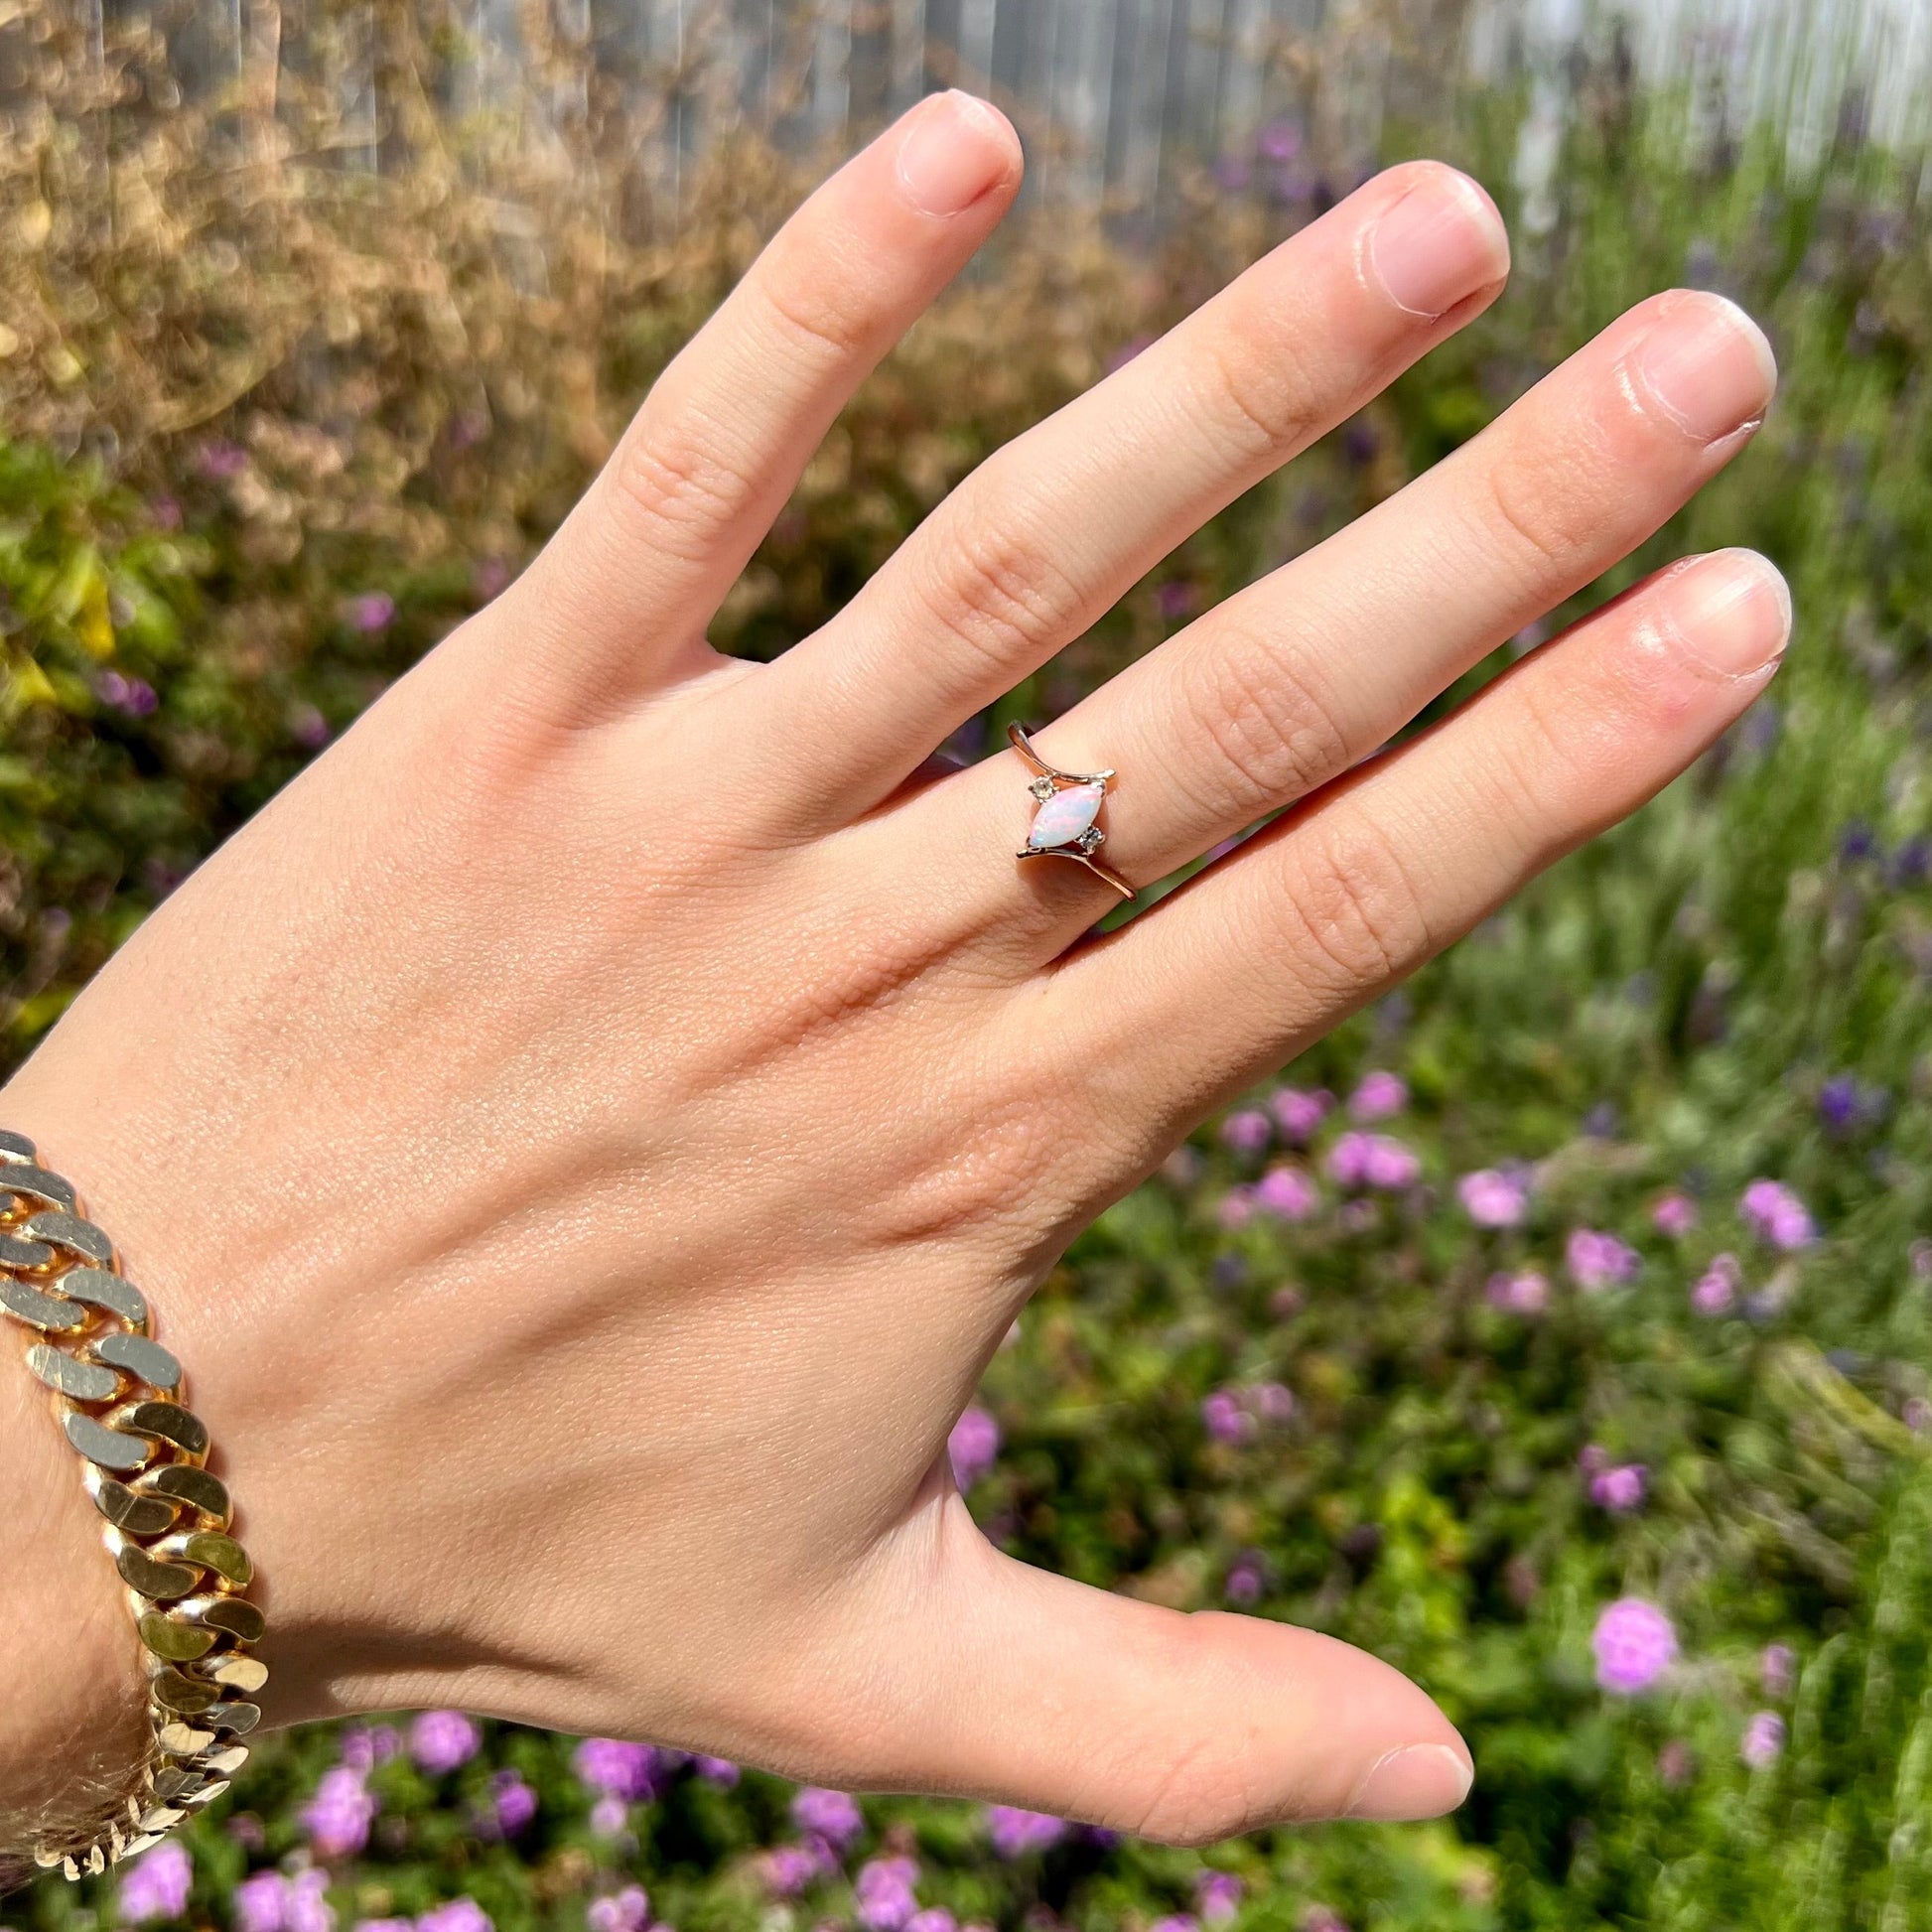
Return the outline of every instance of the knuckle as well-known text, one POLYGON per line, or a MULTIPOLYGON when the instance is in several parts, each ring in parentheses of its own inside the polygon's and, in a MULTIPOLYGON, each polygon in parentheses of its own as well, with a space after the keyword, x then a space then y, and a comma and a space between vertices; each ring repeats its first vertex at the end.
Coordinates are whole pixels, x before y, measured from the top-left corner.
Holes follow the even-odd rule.
POLYGON ((1600 539, 1603 523, 1600 505, 1590 505, 1573 485, 1568 484, 1554 464, 1517 453, 1504 453, 1486 472, 1485 505, 1489 519, 1509 550, 1525 553, 1537 576, 1566 576, 1586 562, 1594 541, 1600 539))
POLYGON ((1247 456, 1270 455, 1286 446, 1298 446, 1310 436, 1316 414, 1307 377, 1296 362, 1273 351, 1261 355, 1222 342, 1210 341, 1203 351, 1209 370, 1209 387, 1217 402, 1217 414, 1228 435, 1247 456))
POLYGON ((1184 701, 1188 719, 1212 751, 1220 783, 1226 787, 1223 810, 1245 818, 1268 806, 1305 795, 1344 768, 1350 760, 1349 738, 1337 720, 1335 704, 1318 688, 1308 664, 1289 651, 1250 634, 1236 630, 1214 638, 1208 657, 1209 670, 1184 701))
POLYGON ((924 600, 947 630, 986 662, 1003 670, 1078 625, 1085 600, 1075 582, 1036 544, 993 527, 970 509, 963 513, 947 546, 939 580, 924 600))
POLYGON ((1282 903, 1291 951, 1327 972, 1342 990, 1385 983, 1408 969, 1431 950, 1429 926, 1419 895, 1387 835, 1363 823, 1347 833, 1318 834, 1282 903))
POLYGON ((686 431, 666 430, 640 420, 622 440, 607 475, 619 501, 655 543, 679 555, 698 556, 744 509, 752 492, 746 478, 703 439, 686 431))
POLYGON ((867 334, 865 313, 841 282, 833 279, 817 289, 807 277, 781 277, 775 274, 758 281, 760 300, 772 329, 814 363, 842 364, 860 349, 867 334))
POLYGON ((897 1191, 885 1236, 890 1246, 900 1247, 949 1242, 991 1227, 1003 1227, 1038 1215, 1051 1160, 1049 1124, 1035 1102, 1020 1098, 1006 1105, 984 1105, 969 1127, 949 1131, 944 1147, 919 1163, 915 1172, 897 1191))

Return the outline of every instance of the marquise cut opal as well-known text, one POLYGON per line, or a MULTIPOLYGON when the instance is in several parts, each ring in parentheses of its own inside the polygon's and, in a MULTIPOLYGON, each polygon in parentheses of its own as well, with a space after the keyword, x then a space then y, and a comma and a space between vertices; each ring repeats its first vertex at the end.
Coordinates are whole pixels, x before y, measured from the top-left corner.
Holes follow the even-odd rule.
POLYGON ((1104 798, 1104 784, 1094 783, 1061 788, 1039 806, 1029 833, 1029 848, 1038 851, 1050 850, 1071 844, 1095 822, 1104 798))

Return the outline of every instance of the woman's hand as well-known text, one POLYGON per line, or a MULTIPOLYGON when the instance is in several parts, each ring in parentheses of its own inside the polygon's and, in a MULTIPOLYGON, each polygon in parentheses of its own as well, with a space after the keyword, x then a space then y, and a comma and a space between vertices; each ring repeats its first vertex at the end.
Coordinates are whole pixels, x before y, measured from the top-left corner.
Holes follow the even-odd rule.
MULTIPOLYGON (((1295 810, 1120 933, 1089 935, 1113 894, 1078 865, 1015 862, 1034 805, 1016 755, 939 776, 925 762, 948 734, 1082 631, 1173 545, 1491 301, 1507 268, 1500 218, 1470 181, 1429 162, 1394 168, 1270 254, 1159 344, 980 467, 835 620, 768 668, 717 657, 705 627, 842 403, 1000 219, 1021 174, 1014 134, 990 108, 956 94, 923 102, 816 192, 652 391, 606 471, 523 580, 450 638, 153 915, 0 1099, 120 1241, 226 1457, 270 1609, 271 1720, 434 1703, 702 1748, 837 1785, 976 1793, 1182 1841, 1308 1816, 1419 1817, 1460 1801, 1468 1755, 1425 1695, 1363 1653, 1266 1620, 1168 1611, 1030 1570, 983 1540, 948 1479, 944 1440, 1002 1334, 1067 1241, 1210 1111, 1472 925, 1534 872, 1653 794, 1731 723, 1771 676, 1789 624, 1783 584, 1761 559, 1729 552, 1667 569, 1534 654, 1439 730, 1368 761, 1427 699, 1647 536, 1750 437, 1774 381, 1764 339, 1730 304, 1684 292, 1641 303, 1459 452, 1332 539, 1226 601, 1039 735, 1062 769, 1115 768, 1106 860, 1146 884, 1281 806, 1295 810)), ((112 1603, 77 1488, 41 1533, 68 1601, 112 1603)), ((73 1646, 96 1672, 126 1668, 104 1611, 73 1646)), ((53 1485, 67 1453, 50 1435, 26 1468, 53 1485)))

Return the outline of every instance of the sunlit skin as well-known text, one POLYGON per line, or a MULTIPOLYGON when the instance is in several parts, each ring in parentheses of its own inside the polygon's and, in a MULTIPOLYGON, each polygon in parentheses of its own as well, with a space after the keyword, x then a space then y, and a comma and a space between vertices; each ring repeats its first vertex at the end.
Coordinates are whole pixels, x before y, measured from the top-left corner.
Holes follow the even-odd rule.
MULTIPOLYGON (((1091 936, 1115 893, 1079 865, 1015 859, 1035 805, 1015 752, 945 774, 928 761, 947 735, 1077 636, 1181 539, 1490 303, 1508 269, 1503 224, 1477 185, 1429 161, 1393 168, 1276 249, 1158 343, 980 467, 837 617, 769 667, 719 658, 705 628, 842 404, 998 222, 1020 183, 1020 145, 996 111, 956 94, 915 107, 811 197, 652 390, 609 465, 526 575, 441 645, 148 920, 0 1096, 0 1118, 76 1181, 150 1297, 224 1458, 268 1613, 268 1722, 436 1705, 707 1751, 832 1785, 969 1793, 1184 1842, 1291 1818, 1432 1816, 1465 1794, 1467 1751, 1423 1690, 1349 1646, 1268 1620, 1164 1609, 1028 1569, 984 1540, 955 1492, 942 1448, 999 1338, 1068 1241, 1202 1119, 1471 926, 1543 866, 1639 805, 1728 727, 1772 676, 1790 625, 1784 586, 1763 559, 1727 551, 1658 572, 1525 659, 1445 725, 1377 754, 1444 686, 1647 538, 1751 437, 1774 385, 1764 338, 1727 302, 1682 291, 1641 302, 1454 455, 1322 545, 1226 600, 1038 734, 1040 756, 1065 772, 1118 771, 1104 810, 1107 863, 1145 885, 1284 806, 1273 826, 1116 933, 1091 936)), ((0 1452, 22 1564, 0 1575, 0 1620, 55 1641, 0 1651, 0 1799, 17 1821, 110 1768, 137 1725, 134 1645, 69 1455, 25 1374, 0 1376, 0 1452)))

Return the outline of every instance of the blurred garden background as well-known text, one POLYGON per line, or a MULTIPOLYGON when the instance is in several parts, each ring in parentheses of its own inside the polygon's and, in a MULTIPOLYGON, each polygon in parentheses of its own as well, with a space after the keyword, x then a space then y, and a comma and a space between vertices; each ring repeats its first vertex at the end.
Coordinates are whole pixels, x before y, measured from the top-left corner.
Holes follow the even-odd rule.
POLYGON ((1038 168, 1029 202, 847 412, 714 627, 723 647, 767 657, 823 620, 981 456, 1094 380, 1381 163, 1427 152, 1471 168, 1510 217, 1517 270, 1497 307, 1302 462, 1228 510, 955 750, 977 756, 1009 716, 1046 717, 1203 608, 1403 485, 1642 294, 1677 283, 1723 289, 1766 325, 1783 392, 1757 444, 1631 564, 1505 648, 1452 699, 1639 572, 1686 548, 1756 545, 1793 583, 1795 647, 1769 697, 1675 788, 1218 1122, 1081 1239, 1020 1321, 953 1442, 959 1478, 989 1535, 1029 1560, 1166 1603, 1289 1617, 1371 1647, 1425 1684, 1470 1738, 1479 1770, 1465 1810, 1434 1826, 1288 1829, 1187 1853, 999 1808, 804 1791, 726 1763, 433 1715, 275 1737, 213 1813, 113 1880, 16 1894, 0 1922, 47 1932, 143 1925, 258 1932, 803 1931, 1523 1932, 1614 1927, 1903 1932, 1932 1921, 1932 216, 1913 8, 1550 21, 1502 3, 1122 0, 1103 46, 1099 0, 927 0, 924 15, 733 6, 113 4, 2 0, 0 85, 0 1042, 17 1061, 151 905, 541 544, 649 383, 815 177, 904 98, 955 76, 1010 100, 1038 168))

